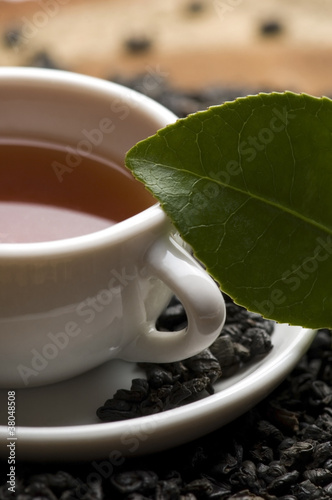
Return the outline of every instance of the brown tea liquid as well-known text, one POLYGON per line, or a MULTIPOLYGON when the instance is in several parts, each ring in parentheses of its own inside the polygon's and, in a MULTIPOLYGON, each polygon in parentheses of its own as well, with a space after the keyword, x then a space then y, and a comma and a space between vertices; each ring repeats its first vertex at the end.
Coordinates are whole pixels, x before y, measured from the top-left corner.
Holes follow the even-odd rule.
POLYGON ((154 204, 155 200, 138 181, 134 180, 129 171, 124 170, 111 159, 107 160, 89 155, 76 157, 77 166, 73 167, 68 164, 68 150, 64 147, 52 146, 52 147, 31 143, 18 143, 0 144, 0 243, 17 243, 50 241, 79 236, 99 231, 136 214, 154 204))

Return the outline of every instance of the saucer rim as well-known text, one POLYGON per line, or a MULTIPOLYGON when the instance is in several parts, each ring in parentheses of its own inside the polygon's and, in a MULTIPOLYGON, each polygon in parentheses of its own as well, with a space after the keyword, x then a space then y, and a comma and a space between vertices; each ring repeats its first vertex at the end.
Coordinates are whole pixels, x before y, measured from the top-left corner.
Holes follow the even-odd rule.
MULTIPOLYGON (((287 375, 306 352, 316 335, 317 330, 307 329, 285 325, 276 325, 276 328, 291 328, 291 341, 273 356, 273 350, 257 363, 253 363, 252 371, 233 384, 201 400, 161 413, 118 422, 104 422, 78 425, 43 427, 17 427, 18 458, 26 460, 65 461, 106 459, 114 449, 124 458, 159 452, 185 443, 201 437, 225 425, 247 411, 269 394, 287 375)), ((0 441, 5 440, 7 426, 0 426, 0 441)), ((249 367, 244 367, 244 375, 249 367)))

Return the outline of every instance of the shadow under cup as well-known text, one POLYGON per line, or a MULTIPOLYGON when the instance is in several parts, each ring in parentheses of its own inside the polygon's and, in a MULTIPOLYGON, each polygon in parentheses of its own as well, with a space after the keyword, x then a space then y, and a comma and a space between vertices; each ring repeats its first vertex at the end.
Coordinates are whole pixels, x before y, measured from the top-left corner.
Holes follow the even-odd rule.
POLYGON ((219 334, 225 319, 225 305, 217 285, 188 252, 166 215, 141 183, 135 180, 124 166, 125 155, 132 146, 177 119, 175 115, 151 99, 119 85, 89 77, 60 71, 23 68, 0 68, 0 149, 1 157, 0 174, 4 189, 0 188, 0 209, 5 205, 3 221, 16 214, 20 227, 10 235, 13 224, 9 221, 0 246, 0 386, 8 388, 30 387, 54 383, 78 375, 114 358, 137 362, 171 362, 195 355, 210 345, 219 334), (158 332, 156 321, 173 293, 179 297, 187 313, 188 327, 178 332, 158 332))

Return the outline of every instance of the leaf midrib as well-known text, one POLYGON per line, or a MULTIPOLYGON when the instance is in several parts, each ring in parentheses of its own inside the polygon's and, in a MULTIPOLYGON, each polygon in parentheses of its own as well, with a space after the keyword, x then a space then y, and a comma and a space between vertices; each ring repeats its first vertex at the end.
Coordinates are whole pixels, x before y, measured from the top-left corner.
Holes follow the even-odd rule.
MULTIPOLYGON (((267 198, 267 199, 249 191, 245 191, 242 189, 229 184, 224 183, 216 179, 210 178, 182 168, 181 169, 160 163, 156 164, 155 162, 145 159, 144 162, 145 163, 156 166, 157 165, 167 169, 172 170, 178 172, 182 172, 194 176, 200 180, 206 180, 210 182, 213 182, 222 187, 231 189, 236 192, 249 196, 263 203, 265 203, 289 214, 307 223, 307 224, 317 228, 328 234, 332 235, 332 229, 320 223, 308 218, 293 210, 286 206, 281 205, 267 198)), ((142 163, 142 160, 138 160, 139 163, 142 163)), ((132 159, 137 162, 136 158, 132 159)))

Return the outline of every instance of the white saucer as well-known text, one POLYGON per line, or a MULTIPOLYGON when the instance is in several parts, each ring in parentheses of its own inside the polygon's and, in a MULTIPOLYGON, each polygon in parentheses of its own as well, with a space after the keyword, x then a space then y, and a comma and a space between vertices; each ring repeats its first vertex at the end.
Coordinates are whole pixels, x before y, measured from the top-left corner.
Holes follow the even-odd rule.
MULTIPOLYGON (((315 336, 316 331, 283 325, 276 325, 272 338, 274 347, 267 356, 252 364, 233 376, 215 384, 215 394, 188 405, 151 416, 112 423, 101 423, 95 415, 96 409, 104 404, 105 400, 111 398, 117 389, 130 388, 132 378, 145 376, 134 364, 118 361, 112 361, 79 377, 47 387, 16 390, 16 459, 33 460, 52 460, 57 461, 110 459, 117 450, 124 457, 156 452, 182 444, 206 434, 224 425, 245 412, 261 400, 278 385, 293 368, 309 347, 315 336)), ((8 458, 7 397, 8 390, 0 390, 0 457, 8 458)))

